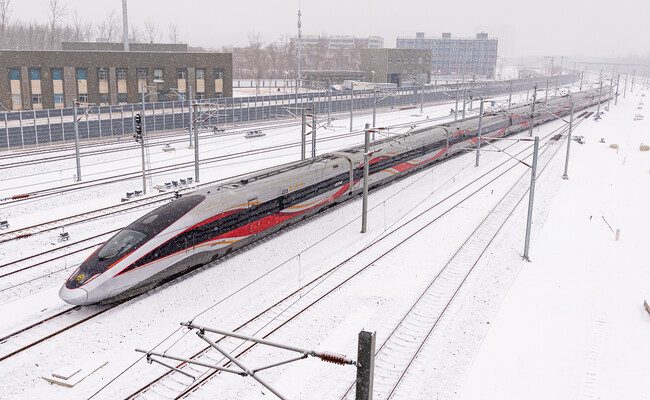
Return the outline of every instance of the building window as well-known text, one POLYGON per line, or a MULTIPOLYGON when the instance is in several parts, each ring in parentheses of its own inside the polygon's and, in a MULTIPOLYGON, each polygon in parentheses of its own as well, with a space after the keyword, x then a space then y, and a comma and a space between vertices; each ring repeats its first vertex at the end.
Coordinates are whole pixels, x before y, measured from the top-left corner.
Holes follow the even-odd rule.
POLYGON ((105 93, 101 93, 100 96, 100 103, 103 104, 109 104, 109 94, 105 93))
POLYGON ((86 93, 80 93, 78 96, 78 101, 81 103, 88 103, 88 94, 86 93))
POLYGON ((123 103, 127 103, 128 101, 128 95, 125 93, 118 93, 117 96, 117 102, 121 104, 123 103))
POLYGON ((147 77, 147 69, 142 68, 138 68, 137 71, 137 79, 146 81, 147 77))
POLYGON ((205 70, 203 69, 197 69, 196 72, 196 79, 199 80, 204 80, 205 78, 205 70))
POLYGON ((77 80, 86 80, 87 78, 87 70, 84 68, 77 68, 76 70, 76 74, 77 80))
POLYGON ((63 94, 54 94, 53 99, 54 100, 54 104, 63 104, 64 102, 63 94))
POLYGON ((177 79, 182 80, 180 79, 184 80, 187 79, 187 70, 183 68, 179 68, 178 70, 177 68, 177 79))
POLYGON ((101 80, 108 80, 108 69, 104 68, 99 68, 98 71, 98 79, 101 80))
POLYGON ((17 106, 21 105, 22 101, 21 96, 20 94, 12 94, 11 99, 12 97, 12 103, 15 105, 13 106, 17 106))
POLYGON ((29 71, 30 80, 40 80, 41 78, 41 72, 40 68, 30 68, 29 71))
POLYGON ((12 80, 18 80, 18 82, 21 78, 21 74, 20 69, 14 68, 16 69, 9 69, 9 79, 12 80))
POLYGON ((153 72, 153 79, 156 80, 163 80, 163 69, 154 69, 153 72))
POLYGON ((199 100, 203 100, 205 98, 205 94, 201 92, 197 93, 196 94, 196 99, 199 100))
POLYGON ((63 80, 63 71, 62 69, 54 68, 56 69, 52 69, 52 80, 63 80))
POLYGON ((224 72, 223 68, 215 68, 214 71, 214 75, 215 79, 223 79, 224 72))
POLYGON ((41 94, 32 94, 31 100, 32 98, 32 104, 41 104, 42 102, 42 98, 41 94))
POLYGON ((119 80, 126 80, 127 78, 127 69, 123 68, 117 68, 116 71, 116 78, 119 80))

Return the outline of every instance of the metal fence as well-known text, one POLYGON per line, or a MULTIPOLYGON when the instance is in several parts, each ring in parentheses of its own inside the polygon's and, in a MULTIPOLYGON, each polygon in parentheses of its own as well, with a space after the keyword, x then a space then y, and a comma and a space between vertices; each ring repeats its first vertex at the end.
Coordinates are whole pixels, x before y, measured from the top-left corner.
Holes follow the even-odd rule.
MULTIPOLYGON (((286 118, 296 114, 301 107, 309 107, 318 114, 335 113, 349 111, 351 106, 355 110, 372 109, 375 95, 372 90, 360 90, 307 93, 208 99, 200 101, 217 104, 221 111, 204 122, 210 125, 221 125, 286 118)), ((74 141, 73 108, 64 109, 32 110, 0 113, 0 151, 42 146, 70 141, 74 141)), ((458 95, 462 102, 463 90, 469 90, 474 98, 481 96, 492 96, 531 89, 536 82, 541 89, 546 83, 546 78, 492 82, 461 83, 438 86, 385 89, 380 92, 383 97, 380 107, 400 107, 427 102, 453 99, 458 95)), ((134 115, 142 110, 142 104, 127 104, 129 105, 79 107, 79 139, 114 139, 132 135, 134 128, 134 115)), ((167 101, 145 103, 144 121, 147 133, 185 129, 189 124, 189 101, 167 101)), ((578 77, 571 75, 557 77, 559 85, 574 82, 578 77)))

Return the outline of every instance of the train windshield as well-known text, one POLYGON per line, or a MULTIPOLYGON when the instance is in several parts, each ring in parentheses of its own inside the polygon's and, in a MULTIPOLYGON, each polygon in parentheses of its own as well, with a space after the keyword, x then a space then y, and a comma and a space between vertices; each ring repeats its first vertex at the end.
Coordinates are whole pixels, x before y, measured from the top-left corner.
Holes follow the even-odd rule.
POLYGON ((121 231, 102 247, 98 254, 98 259, 101 261, 108 259, 114 259, 135 248, 146 238, 145 234, 133 230, 125 229, 121 231))

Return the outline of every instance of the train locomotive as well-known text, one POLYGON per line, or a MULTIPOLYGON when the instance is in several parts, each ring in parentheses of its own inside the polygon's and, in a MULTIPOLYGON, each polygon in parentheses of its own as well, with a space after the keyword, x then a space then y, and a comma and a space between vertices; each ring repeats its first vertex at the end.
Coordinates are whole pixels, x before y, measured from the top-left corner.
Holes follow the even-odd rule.
MULTIPOLYGON (((72 274, 61 287, 59 295, 67 303, 79 305, 118 301, 142 292, 204 264, 208 263, 313 215, 324 209, 353 198, 363 190, 363 146, 357 146, 302 161, 292 162, 253 173, 235 181, 200 189, 184 195, 152 211, 125 227, 92 253, 72 274)), ((370 146, 369 187, 374 188, 418 171, 477 144, 478 116, 454 122, 413 130, 407 133, 372 142, 370 146)), ((482 137, 491 138, 506 136, 527 129, 531 121, 529 103, 506 111, 487 111, 482 118, 482 137)), ((596 105, 599 100, 606 101, 607 90, 603 89, 601 98, 597 89, 540 102, 544 109, 535 113, 534 125, 542 124, 569 113, 571 98, 576 111, 596 105)))

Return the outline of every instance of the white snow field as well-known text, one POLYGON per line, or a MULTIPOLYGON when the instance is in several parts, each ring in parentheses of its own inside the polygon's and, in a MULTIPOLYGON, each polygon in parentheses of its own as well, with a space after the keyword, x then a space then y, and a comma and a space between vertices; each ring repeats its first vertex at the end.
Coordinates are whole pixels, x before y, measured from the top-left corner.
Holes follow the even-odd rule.
MULTIPOLYGON (((530 142, 502 141, 486 148, 476 169, 473 153, 461 155, 371 193, 368 234, 359 234, 361 199, 354 200, 125 303, 1 362, 1 399, 124 399, 167 371, 164 367, 146 362, 136 347, 189 358, 206 344, 178 325, 182 320, 231 331, 243 325, 242 332, 271 339, 303 348, 334 351, 356 358, 357 334, 362 329, 377 331, 378 349, 425 288, 489 213, 511 189, 529 180, 527 167, 508 156, 520 153, 524 161, 530 162, 530 142), (41 377, 90 362, 108 363, 72 388, 49 384, 41 377), (247 322, 270 306, 273 312, 247 322), (275 304, 295 291, 299 291, 274 308, 275 304)), ((648 331, 650 317, 643 308, 643 297, 648 298, 649 266, 642 263, 650 222, 643 206, 649 195, 650 152, 639 152, 639 143, 650 143, 648 121, 632 121, 643 92, 638 87, 599 121, 582 120, 573 132, 586 138, 584 146, 572 141, 568 180, 562 180, 566 142, 542 139, 543 165, 537 184, 530 264, 522 259, 527 197, 516 207, 452 301, 392 394, 395 399, 576 398, 648 398, 648 331), (617 242, 607 224, 621 232, 617 242), (608 148, 613 142, 619 145, 618 151, 608 148)), ((57 297, 58 287, 85 254, 81 253, 0 280, 0 337, 69 307, 57 297)), ((343 367, 308 359, 259 373, 287 398, 342 399, 355 378, 355 367, 343 367)), ((130 182, 79 192, 78 198, 64 194, 30 203, 32 208, 12 212, 16 227, 118 202, 124 191, 139 185, 138 177, 130 182)), ((191 399, 269 399, 274 395, 251 379, 219 373, 186 396, 191 399)), ((217 163, 201 172, 205 182, 297 159, 297 148, 273 154, 217 163)), ((266 138, 252 142, 240 139, 205 141, 203 157, 294 141, 298 127, 269 129, 266 138)), ((0 257, 13 260, 54 246, 55 232, 0 245, 0 257)), ((80 238, 119 227, 149 210, 138 211, 69 228, 72 238, 80 238)), ((142 399, 175 398, 191 382, 176 373, 137 396, 142 399)), ((119 160, 87 157, 87 172, 100 176, 120 167, 138 170, 138 149, 119 160)), ((289 357, 287 353, 256 347, 240 359, 253 368, 289 357)), ((379 353, 375 380, 376 398, 384 399, 392 380, 378 360, 394 355, 379 353)), ((378 120, 399 123, 422 119, 418 109, 382 114, 378 120)), ((319 145, 319 152, 349 146, 363 139, 360 135, 319 145)), ((541 137, 551 136, 567 124, 557 120, 534 130, 541 137)), ((434 118, 448 114, 449 104, 426 107, 424 115, 434 118)), ((334 129, 321 137, 348 132, 346 114, 340 114, 334 129)), ((163 152, 151 154, 152 163, 167 163, 163 152)), ((354 118, 357 130, 372 118, 366 115, 354 118)), ((175 157, 193 158, 192 151, 179 148, 175 157)), ((43 185, 37 175, 26 179, 28 184, 43 185)), ((73 160, 54 168, 71 171, 73 160)), ((242 343, 230 341, 226 347, 235 350, 242 343)), ((190 167, 179 176, 193 176, 190 167)), ((157 177, 159 183, 174 176, 157 177)))

